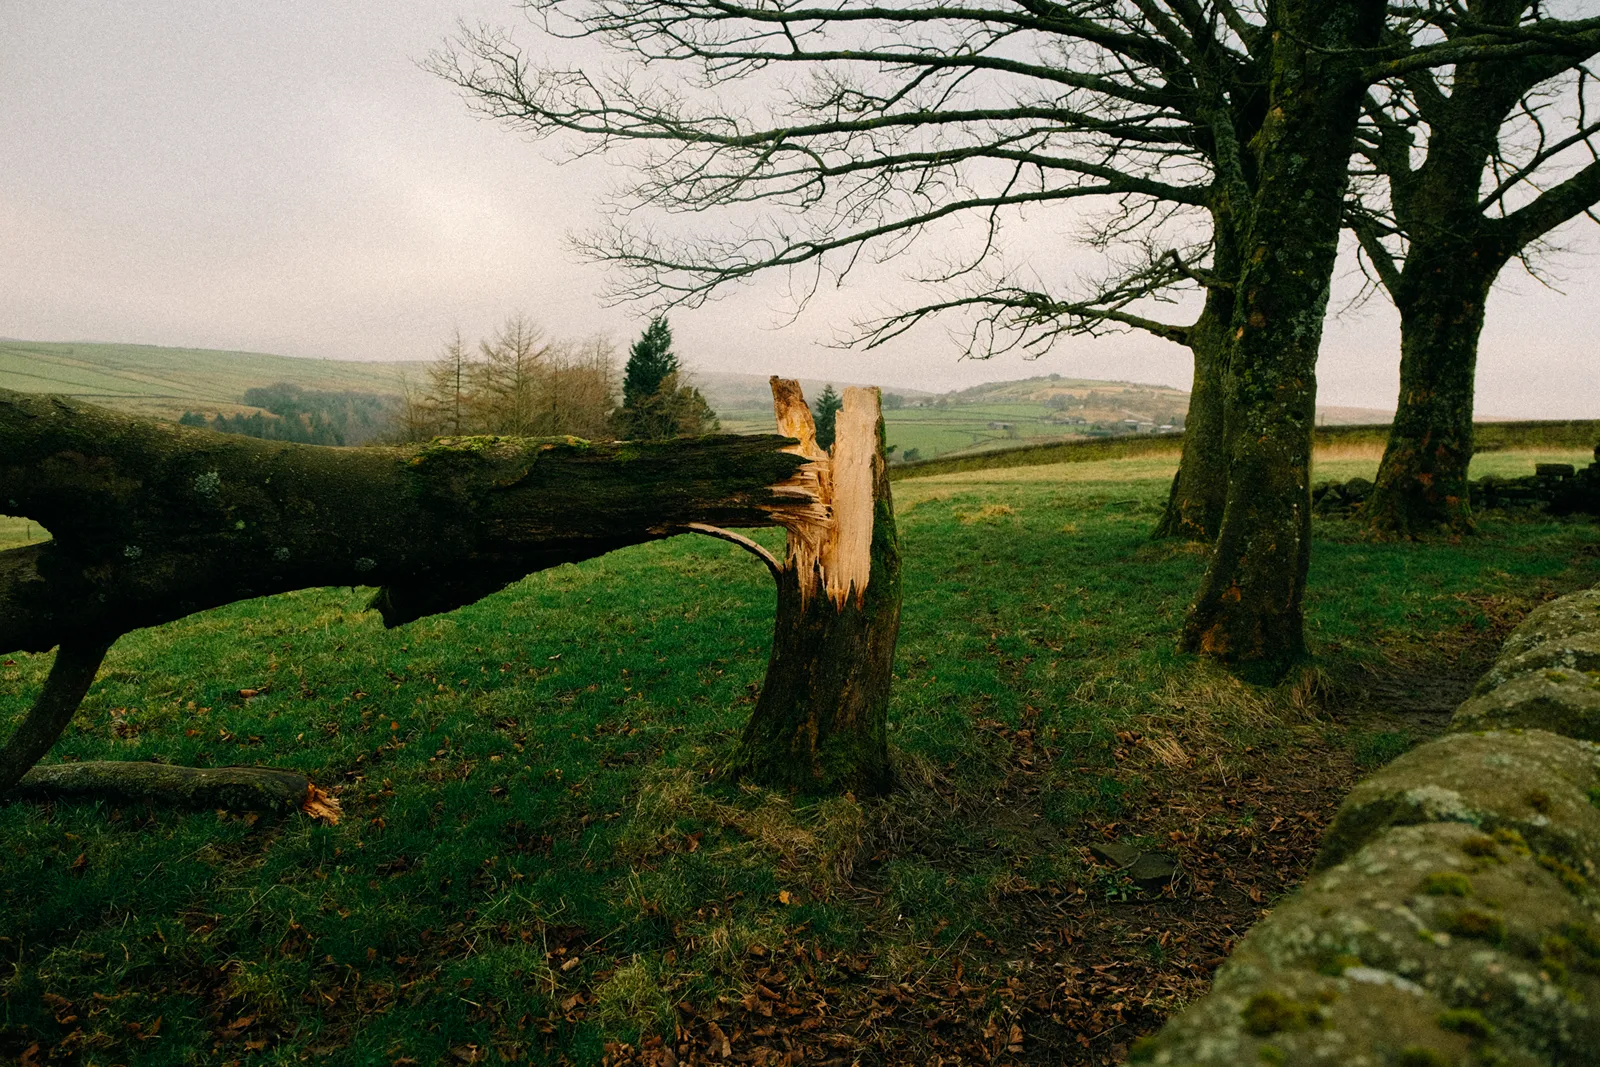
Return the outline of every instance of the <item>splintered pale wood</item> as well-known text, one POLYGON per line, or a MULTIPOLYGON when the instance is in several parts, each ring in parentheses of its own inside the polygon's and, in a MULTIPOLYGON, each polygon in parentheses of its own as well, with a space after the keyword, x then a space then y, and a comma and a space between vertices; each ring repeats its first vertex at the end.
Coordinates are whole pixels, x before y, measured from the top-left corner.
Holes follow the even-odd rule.
POLYGON ((874 523, 874 464, 883 462, 879 446, 880 399, 877 389, 852 387, 845 390, 831 454, 817 446, 814 419, 797 382, 774 377, 771 381, 779 432, 799 442, 787 450, 812 461, 782 487, 811 496, 817 506, 815 512, 791 509, 784 524, 789 533, 788 560, 798 578, 801 597, 807 600, 821 592, 840 608, 853 592, 859 603, 871 578, 870 547, 874 523))
POLYGON ((840 608, 853 593, 858 606, 864 596, 871 577, 870 549, 874 527, 874 469, 884 461, 878 447, 880 409, 878 390, 853 386, 844 391, 842 411, 838 412, 831 468, 832 519, 828 537, 824 540, 821 571, 827 595, 840 608))
MULTIPOLYGON (((806 402, 798 382, 773 376, 770 380, 779 435, 798 441, 783 451, 809 461, 783 483, 774 487, 774 491, 791 499, 796 506, 778 519, 788 532, 787 565, 804 575, 813 575, 820 562, 832 514, 830 504, 832 493, 829 455, 818 446, 813 415, 806 402)), ((802 593, 808 597, 815 589, 815 578, 806 578, 802 580, 802 593)))

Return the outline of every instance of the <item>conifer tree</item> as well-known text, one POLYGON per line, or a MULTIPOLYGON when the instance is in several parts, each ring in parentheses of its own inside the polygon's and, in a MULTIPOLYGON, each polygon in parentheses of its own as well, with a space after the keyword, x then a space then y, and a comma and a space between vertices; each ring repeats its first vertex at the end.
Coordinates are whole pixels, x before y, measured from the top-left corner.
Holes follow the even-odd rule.
POLYGON ((653 317, 642 335, 631 347, 625 371, 623 408, 627 410, 637 408, 641 401, 656 394, 667 377, 679 371, 679 359, 672 350, 672 337, 670 327, 664 315, 653 317))
POLYGON ((813 408, 818 446, 824 449, 830 449, 834 443, 837 414, 842 407, 842 400, 830 382, 817 400, 813 408))
POLYGON ((678 357, 672 350, 671 331, 665 317, 658 315, 652 319, 642 335, 631 347, 623 384, 624 402, 613 416, 620 437, 637 440, 661 440, 683 436, 697 436, 717 429, 720 423, 697 388, 683 382, 678 357))

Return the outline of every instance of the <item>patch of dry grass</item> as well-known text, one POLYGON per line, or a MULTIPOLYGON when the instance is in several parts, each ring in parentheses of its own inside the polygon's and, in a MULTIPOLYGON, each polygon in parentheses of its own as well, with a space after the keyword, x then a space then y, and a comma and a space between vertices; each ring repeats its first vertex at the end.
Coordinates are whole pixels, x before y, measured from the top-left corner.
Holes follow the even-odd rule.
POLYGON ((853 795, 830 798, 811 804, 798 804, 792 797, 750 785, 740 785, 736 799, 723 799, 713 777, 680 767, 657 770, 639 792, 635 816, 618 842, 618 854, 639 862, 667 852, 698 850, 703 832, 683 830, 683 825, 712 826, 724 832, 712 855, 737 863, 742 856, 771 865, 821 899, 847 884, 868 835, 866 813, 853 795))

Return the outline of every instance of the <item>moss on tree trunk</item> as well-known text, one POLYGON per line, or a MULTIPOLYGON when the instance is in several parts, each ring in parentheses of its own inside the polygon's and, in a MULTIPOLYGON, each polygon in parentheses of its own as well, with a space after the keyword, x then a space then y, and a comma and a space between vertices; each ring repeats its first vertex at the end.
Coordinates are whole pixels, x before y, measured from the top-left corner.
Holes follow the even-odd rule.
POLYGON ((1251 143, 1256 176, 1243 235, 1225 382, 1229 461, 1228 490, 1220 530, 1199 592, 1184 624, 1183 647, 1232 663, 1262 680, 1279 677, 1304 650, 1302 598, 1309 561, 1310 508, 1309 469, 1315 406, 1315 365, 1336 255, 1350 151, 1363 89, 1358 63, 1360 50, 1375 43, 1384 7, 1376 0, 1289 0, 1275 7, 1276 44, 1270 82, 1268 117, 1251 143))
POLYGON ((1227 339, 1233 301, 1231 291, 1211 290, 1200 317, 1189 331, 1189 346, 1193 353, 1194 375, 1185 423, 1181 459, 1162 518, 1151 536, 1211 542, 1220 526, 1227 493, 1228 447, 1226 438, 1223 370, 1226 365, 1227 339))
POLYGON ((0 513, 32 517, 54 534, 49 543, 0 552, 0 651, 40 651, 84 637, 106 638, 242 599, 309 587, 362 584, 383 587, 376 603, 389 626, 470 603, 533 571, 673 534, 688 522, 745 527, 778 525, 798 501, 774 491, 804 463, 781 437, 720 435, 655 443, 592 444, 576 439, 458 438, 402 448, 329 448, 262 441, 130 417, 63 398, 0 391, 0 513))

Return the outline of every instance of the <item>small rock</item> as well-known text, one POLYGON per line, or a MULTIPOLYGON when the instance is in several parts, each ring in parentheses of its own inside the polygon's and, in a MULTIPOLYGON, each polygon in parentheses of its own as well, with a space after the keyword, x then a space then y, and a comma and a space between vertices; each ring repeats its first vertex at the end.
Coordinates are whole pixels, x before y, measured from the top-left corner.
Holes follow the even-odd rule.
POLYGON ((1103 862, 1120 869, 1132 866, 1143 854, 1137 847, 1120 842, 1108 842, 1089 845, 1091 853, 1103 862))
POLYGON ((1167 854, 1150 852, 1142 854, 1125 872, 1137 886, 1149 890, 1157 890, 1171 882, 1177 875, 1179 868, 1175 858, 1167 854))
POLYGON ((1145 852, 1134 846, 1121 842, 1107 842, 1090 845, 1090 851, 1099 860, 1117 868, 1141 888, 1152 890, 1162 888, 1175 877, 1179 869, 1176 860, 1171 856, 1163 853, 1145 852))

